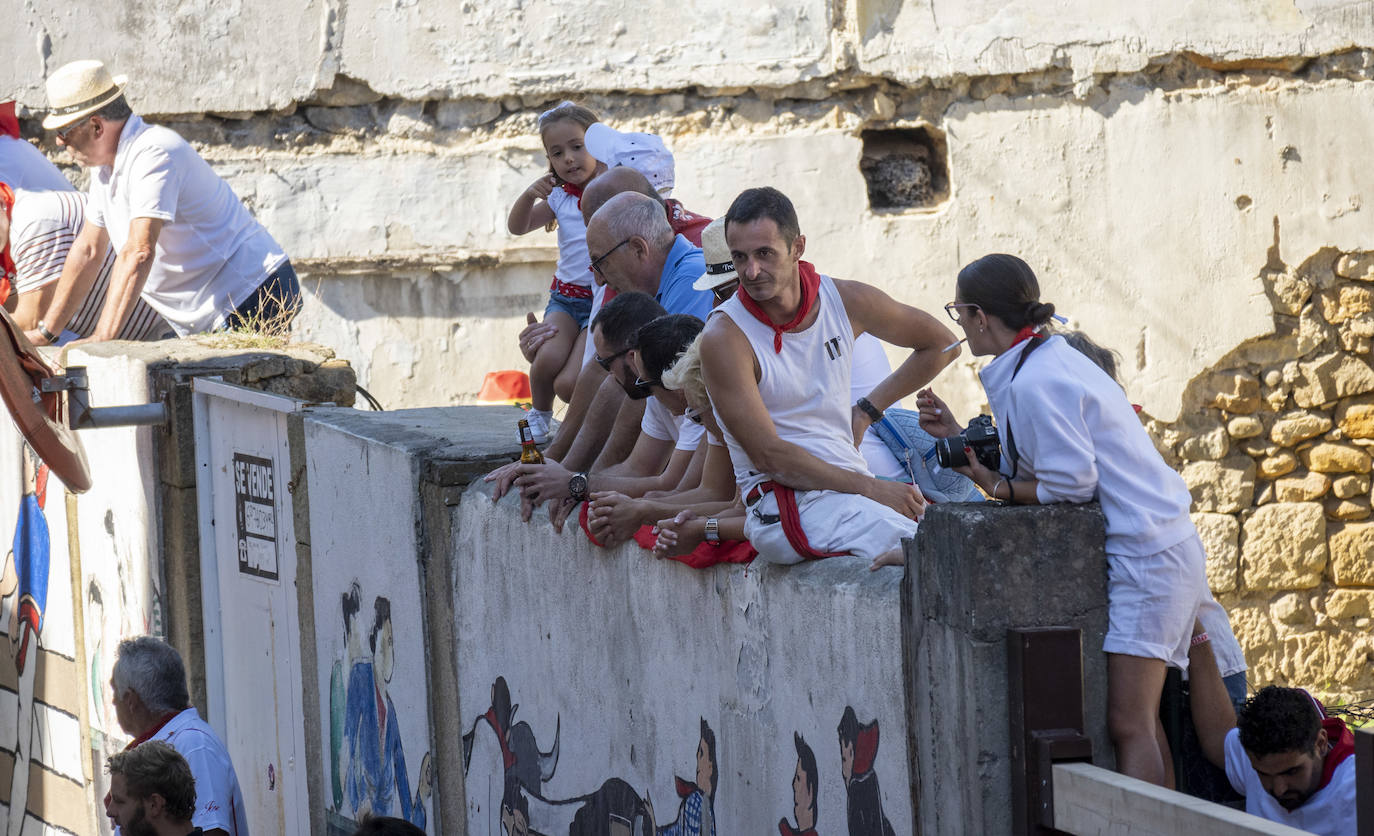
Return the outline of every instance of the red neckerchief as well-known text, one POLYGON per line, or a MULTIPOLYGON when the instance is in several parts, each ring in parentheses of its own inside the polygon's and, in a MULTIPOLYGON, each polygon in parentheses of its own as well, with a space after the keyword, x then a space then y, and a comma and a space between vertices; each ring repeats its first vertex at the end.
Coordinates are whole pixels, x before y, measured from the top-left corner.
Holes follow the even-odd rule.
POLYGON ((1028 325, 1022 328, 1016 335, 1011 347, 1013 347, 1021 342, 1039 336, 1043 336, 1033 327, 1028 325))
MULTIPOLYGON (((12 235, 6 237, 3 248, 0 252, 0 304, 4 304, 13 289, 17 276, 17 272, 11 249, 12 235)), ((14 193, 8 184, 0 183, 0 202, 3 206, 7 221, 12 220, 12 211, 16 199, 14 193)))
POLYGON ((35 495, 40 508, 44 508, 46 499, 46 490, 50 473, 50 469, 46 463, 41 463, 37 470, 35 482, 35 495))
POLYGON ((491 707, 484 717, 492 727, 498 739, 503 757, 504 768, 508 770, 516 763, 516 756, 509 748, 506 736, 506 731, 499 724, 495 707, 491 707))
POLYGON ((852 768, 852 775, 858 777, 872 771, 878 748, 879 740, 879 726, 876 719, 871 723, 865 726, 860 726, 854 749, 854 758, 852 768))
POLYGON ((1341 719, 1328 717, 1322 719, 1322 727, 1327 733, 1331 747, 1324 759, 1322 779, 1318 789, 1326 787, 1331 780, 1337 767, 1347 758, 1354 755, 1354 738, 1353 733, 1341 719))
POLYGON ((578 208, 581 209, 581 198, 583 194, 583 187, 572 183, 564 183, 560 186, 566 193, 572 196, 576 199, 578 208))
POLYGON ((693 782, 687 780, 680 777, 675 776, 675 788, 679 797, 683 799, 687 798, 695 792, 701 792, 700 788, 693 782))
POLYGON ((134 748, 150 739, 155 735, 168 723, 181 712, 169 712, 161 717, 156 724, 139 736, 134 739, 124 750, 127 751, 134 748))
POLYGON ((805 261, 798 261, 802 300, 798 311, 793 319, 782 325, 775 324, 753 299, 746 292, 736 294, 746 310, 758 320, 773 330, 775 353, 780 353, 782 348, 782 333, 795 329, 807 316, 817 302, 820 278, 813 265, 805 261))
POLYGON ((680 202, 674 199, 665 199, 668 212, 668 219, 675 234, 681 234, 697 247, 701 246, 701 238, 704 228, 711 223, 712 219, 687 210, 680 202))
POLYGON ((17 118, 15 100, 0 103, 0 135, 6 135, 17 139, 21 139, 19 124, 17 118))
POLYGON ((804 830, 800 830, 794 827, 785 818, 780 820, 778 826, 779 832, 779 836, 818 836, 814 827, 804 830))

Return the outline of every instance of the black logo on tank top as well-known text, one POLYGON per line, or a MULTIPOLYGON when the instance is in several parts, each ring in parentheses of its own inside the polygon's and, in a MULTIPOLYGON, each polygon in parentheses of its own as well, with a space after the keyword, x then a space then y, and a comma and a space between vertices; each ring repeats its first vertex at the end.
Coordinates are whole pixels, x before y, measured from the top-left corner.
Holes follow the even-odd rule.
POLYGON ((841 337, 837 336, 827 340, 824 344, 829 359, 834 360, 841 358, 842 354, 841 337))

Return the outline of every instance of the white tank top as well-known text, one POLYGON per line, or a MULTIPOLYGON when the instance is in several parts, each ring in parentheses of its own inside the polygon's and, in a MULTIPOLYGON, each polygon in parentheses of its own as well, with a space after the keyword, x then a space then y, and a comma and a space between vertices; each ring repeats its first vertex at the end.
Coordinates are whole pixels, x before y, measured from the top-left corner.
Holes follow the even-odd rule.
MULTIPOLYGON (((780 438, 797 445, 832 465, 871 476, 865 461, 853 444, 850 391, 854 336, 843 302, 830 278, 822 274, 817 302, 819 313, 814 323, 805 330, 782 333, 782 352, 774 352, 774 331, 744 308, 738 293, 715 310, 728 316, 747 337, 760 368, 759 391, 780 438)), ((740 489, 743 493, 771 477, 755 467, 717 410, 716 419, 722 427, 740 489)))

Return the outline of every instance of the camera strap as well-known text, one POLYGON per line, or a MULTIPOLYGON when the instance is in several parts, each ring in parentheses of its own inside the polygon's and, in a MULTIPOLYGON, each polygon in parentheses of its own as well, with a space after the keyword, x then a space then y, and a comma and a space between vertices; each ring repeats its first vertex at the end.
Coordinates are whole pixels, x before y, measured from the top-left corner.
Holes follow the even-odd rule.
MULTIPOLYGON (((1032 352, 1042 345, 1047 339, 1044 334, 1035 333, 1028 337, 1012 373, 1009 383, 1013 381, 1032 352)), ((1007 477, 1009 481, 1014 480, 1017 474, 1019 465, 1019 458, 1010 421, 1008 420, 1006 429, 1007 443, 1007 451, 1012 463, 1012 473, 1007 477)))

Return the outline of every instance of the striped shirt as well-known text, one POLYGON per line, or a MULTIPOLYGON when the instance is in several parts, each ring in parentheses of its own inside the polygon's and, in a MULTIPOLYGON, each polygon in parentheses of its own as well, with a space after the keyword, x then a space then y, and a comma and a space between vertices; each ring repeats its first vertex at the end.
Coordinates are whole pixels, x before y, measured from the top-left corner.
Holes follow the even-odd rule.
MULTIPOLYGON (((77 191, 38 191, 16 190, 16 201, 13 213, 11 239, 17 272, 16 291, 21 294, 39 289, 57 281, 61 275, 66 257, 84 222, 86 196, 77 191)), ((66 328, 84 338, 95 332, 104 304, 111 274, 116 258, 113 248, 107 248, 99 265, 99 270, 91 290, 68 322, 66 328)), ((157 340, 172 331, 158 313, 140 298, 135 302, 131 314, 116 338, 126 340, 157 340)))

